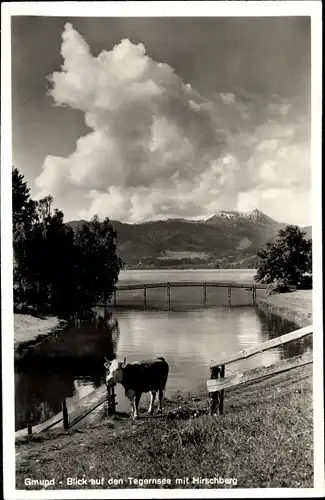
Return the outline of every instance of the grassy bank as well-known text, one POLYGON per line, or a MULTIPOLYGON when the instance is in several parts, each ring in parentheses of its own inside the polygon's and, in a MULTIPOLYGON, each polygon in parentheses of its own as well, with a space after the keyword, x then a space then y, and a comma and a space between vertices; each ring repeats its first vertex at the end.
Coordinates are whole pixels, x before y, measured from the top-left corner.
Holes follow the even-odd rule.
POLYGON ((65 326, 66 322, 56 317, 52 317, 38 318, 31 315, 23 314, 14 314, 14 347, 15 351, 18 351, 29 345, 39 342, 53 332, 65 326))
POLYGON ((145 479, 169 479, 171 484, 161 485, 143 484, 143 487, 191 488, 258 487, 313 487, 313 428, 311 375, 313 370, 309 367, 301 367, 263 381, 227 391, 225 395, 225 415, 211 417, 209 413, 209 402, 207 394, 184 398, 177 395, 172 401, 166 401, 163 416, 149 418, 143 415, 135 422, 122 417, 103 420, 101 424, 77 431, 56 431, 23 439, 16 443, 16 477, 18 489, 39 489, 25 485, 25 478, 54 479, 55 484, 47 489, 104 488, 138 488, 141 484, 130 483, 128 478, 145 479), (86 483, 82 485, 68 486, 67 477, 83 478, 86 483), (212 485, 193 483, 193 477, 212 478, 212 485), (110 478, 120 479, 119 485, 107 485, 110 478), (188 478, 188 484, 176 484, 176 478, 188 478), (103 484, 91 485, 91 479, 103 479, 103 484), (220 483, 220 478, 227 479, 231 484, 220 483))
POLYGON ((294 322, 299 327, 303 327, 312 324, 312 290, 298 290, 294 292, 277 294, 266 297, 257 297, 257 303, 259 308, 265 311, 279 316, 286 320, 294 322))

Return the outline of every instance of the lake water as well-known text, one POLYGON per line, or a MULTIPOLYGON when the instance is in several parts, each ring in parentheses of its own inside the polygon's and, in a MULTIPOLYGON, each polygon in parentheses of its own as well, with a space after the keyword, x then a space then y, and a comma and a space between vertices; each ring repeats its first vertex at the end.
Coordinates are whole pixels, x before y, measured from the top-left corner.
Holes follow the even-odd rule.
MULTIPOLYGON (((91 323, 78 326, 68 326, 58 337, 44 342, 38 355, 23 367, 16 367, 15 378, 16 413, 16 430, 26 426, 27 411, 33 411, 34 423, 44 421, 60 411, 60 401, 67 397, 67 403, 77 400, 101 385, 104 379, 103 357, 126 357, 129 362, 163 355, 171 367, 165 396, 169 397, 178 391, 184 393, 206 391, 206 382, 209 377, 209 365, 211 361, 291 331, 295 328, 293 324, 268 316, 248 306, 230 308, 221 306, 180 310, 134 310, 125 308, 112 311, 111 326, 98 327, 91 323)), ((193 281, 195 276, 199 281, 230 280, 248 282, 254 274, 253 270, 220 270, 204 271, 200 270, 146 271, 122 271, 119 282, 193 281)), ((307 347, 305 342, 286 345, 232 365, 227 369, 227 373, 242 368, 253 368, 261 364, 270 364, 280 359, 300 354, 307 347)), ((130 411, 130 406, 123 394, 122 388, 118 386, 117 393, 118 411, 130 411)), ((143 396, 142 406, 147 404, 148 396, 143 396)))

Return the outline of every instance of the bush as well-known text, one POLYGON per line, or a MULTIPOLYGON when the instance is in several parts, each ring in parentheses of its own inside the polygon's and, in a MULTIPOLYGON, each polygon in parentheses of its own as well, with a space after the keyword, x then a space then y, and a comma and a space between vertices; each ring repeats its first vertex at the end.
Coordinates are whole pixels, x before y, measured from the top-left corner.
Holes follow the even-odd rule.
POLYGON ((288 286, 290 285, 284 281, 278 280, 277 280, 273 283, 272 283, 267 287, 266 292, 267 296, 277 293, 287 293, 292 291, 292 287, 288 286))
POLYGON ((298 283, 297 288, 298 289, 308 290, 312 289, 312 276, 310 275, 304 275, 300 280, 298 283))

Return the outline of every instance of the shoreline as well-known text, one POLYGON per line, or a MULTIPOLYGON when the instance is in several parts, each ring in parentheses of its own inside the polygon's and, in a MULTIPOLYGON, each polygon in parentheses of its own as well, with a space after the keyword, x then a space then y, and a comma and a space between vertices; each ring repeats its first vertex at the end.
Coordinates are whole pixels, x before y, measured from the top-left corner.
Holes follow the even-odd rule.
POLYGON ((32 347, 36 346, 43 341, 63 329, 68 324, 67 321, 60 319, 55 316, 47 316, 43 318, 38 318, 28 314, 24 314, 14 313, 14 359, 19 359, 24 356, 25 351, 32 347))
POLYGON ((264 298, 258 298, 256 304, 259 309, 265 311, 266 313, 273 314, 280 317, 285 320, 292 322, 297 325, 297 328, 300 328, 311 325, 313 321, 312 314, 312 290, 298 290, 291 292, 274 294, 264 298))

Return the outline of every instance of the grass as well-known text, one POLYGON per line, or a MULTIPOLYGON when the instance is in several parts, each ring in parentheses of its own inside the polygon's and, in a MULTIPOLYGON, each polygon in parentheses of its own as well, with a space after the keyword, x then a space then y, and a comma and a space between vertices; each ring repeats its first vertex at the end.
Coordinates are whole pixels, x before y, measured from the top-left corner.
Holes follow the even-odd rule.
POLYGON ((300 328, 312 324, 312 290, 296 290, 298 291, 287 293, 282 293, 271 295, 265 298, 262 297, 258 298, 258 306, 262 309, 266 309, 267 312, 281 316, 284 319, 295 322, 300 328))
POLYGON ((22 439, 16 443, 16 480, 18 489, 38 489, 25 486, 24 478, 54 479, 55 485, 47 488, 61 489, 88 488, 138 488, 141 484, 128 481, 129 477, 140 479, 169 479, 170 485, 142 484, 147 488, 223 488, 278 487, 313 488, 313 427, 311 379, 313 370, 310 366, 298 368, 277 376, 225 392, 225 415, 210 416, 208 395, 190 396, 186 397, 178 395, 166 402, 163 416, 149 417, 142 416, 136 421, 121 417, 106 419, 101 423, 78 431, 55 431, 22 439), (67 477, 85 478, 88 483, 78 486, 67 486, 67 477), (215 484, 193 484, 193 477, 214 478, 215 484), (176 485, 176 478, 188 478, 188 484, 176 485), (93 486, 90 480, 103 478, 103 484, 93 486), (108 485, 109 478, 121 480, 119 485, 108 485), (219 478, 228 479, 232 484, 218 484, 219 478))

